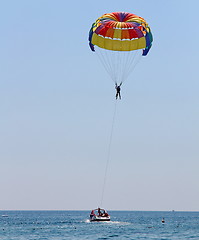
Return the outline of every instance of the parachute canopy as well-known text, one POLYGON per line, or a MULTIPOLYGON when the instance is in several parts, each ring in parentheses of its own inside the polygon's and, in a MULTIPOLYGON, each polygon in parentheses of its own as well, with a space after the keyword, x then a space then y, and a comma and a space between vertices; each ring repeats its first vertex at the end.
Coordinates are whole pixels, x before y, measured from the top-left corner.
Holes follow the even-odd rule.
POLYGON ((151 33, 150 28, 147 23, 144 19, 134 14, 125 12, 114 12, 112 13, 104 14, 94 22, 90 30, 89 37, 89 44, 92 51, 95 51, 95 45, 101 48, 114 51, 131 51, 139 49, 143 49, 142 56, 146 56, 150 49, 152 45, 153 38, 151 33))

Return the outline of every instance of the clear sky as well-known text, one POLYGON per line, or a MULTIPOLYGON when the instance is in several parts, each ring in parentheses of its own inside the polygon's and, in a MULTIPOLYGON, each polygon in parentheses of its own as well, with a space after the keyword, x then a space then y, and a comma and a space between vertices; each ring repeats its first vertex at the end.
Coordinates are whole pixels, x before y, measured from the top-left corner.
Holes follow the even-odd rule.
POLYGON ((0 2, 0 194, 0 209, 26 209, 37 210, 42 209, 85 210, 98 207, 100 201, 113 113, 115 101, 115 92, 114 85, 96 56, 88 47, 88 33, 92 23, 103 14, 116 11, 127 11, 145 18, 150 25, 154 38, 153 46, 147 57, 143 58, 132 74, 122 87, 122 100, 118 103, 112 142, 111 154, 103 205, 106 209, 121 210, 199 210, 199 147, 199 121, 198 42, 199 37, 198 26, 198 18, 199 0, 186 1, 178 0, 109 1, 96 1, 86 0, 82 1, 50 0, 9 0, 0 2))

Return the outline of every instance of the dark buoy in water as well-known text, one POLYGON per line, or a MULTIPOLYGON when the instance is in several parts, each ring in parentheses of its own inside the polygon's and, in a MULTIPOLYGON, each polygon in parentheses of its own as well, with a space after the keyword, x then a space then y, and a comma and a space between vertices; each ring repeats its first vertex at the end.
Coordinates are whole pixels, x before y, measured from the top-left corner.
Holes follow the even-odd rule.
POLYGON ((165 223, 165 221, 163 217, 162 219, 162 223, 165 223))

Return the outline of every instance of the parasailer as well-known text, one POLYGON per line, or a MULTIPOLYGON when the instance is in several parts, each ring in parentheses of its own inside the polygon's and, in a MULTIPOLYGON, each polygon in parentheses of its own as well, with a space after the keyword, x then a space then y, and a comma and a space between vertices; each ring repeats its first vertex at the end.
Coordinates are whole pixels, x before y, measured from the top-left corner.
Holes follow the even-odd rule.
POLYGON ((109 75, 114 82, 117 87, 119 86, 116 99, 121 98, 120 93, 120 83, 123 83, 128 77, 131 72, 139 61, 141 56, 146 56, 151 48, 153 39, 151 31, 149 26, 145 19, 134 14, 126 12, 115 12, 109 13, 103 15, 99 18, 93 23, 89 33, 89 44, 92 51, 96 52, 109 75), (140 51, 142 52, 140 55, 140 51))
POLYGON ((116 99, 118 99, 118 95, 121 100, 121 95, 120 90, 121 92, 121 87, 122 83, 119 84, 121 85, 117 85, 117 83, 115 84, 116 94, 116 99))

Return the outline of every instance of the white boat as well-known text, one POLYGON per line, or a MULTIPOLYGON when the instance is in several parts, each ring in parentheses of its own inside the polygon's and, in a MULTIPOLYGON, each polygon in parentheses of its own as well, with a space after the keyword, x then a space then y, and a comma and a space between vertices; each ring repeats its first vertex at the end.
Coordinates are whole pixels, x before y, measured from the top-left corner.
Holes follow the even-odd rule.
POLYGON ((96 221, 110 221, 110 216, 105 209, 98 208, 93 210, 92 210, 90 214, 90 220, 91 222, 96 221))

